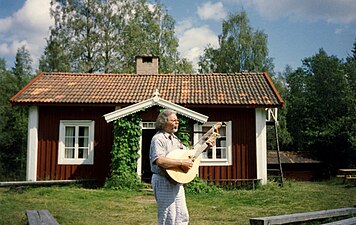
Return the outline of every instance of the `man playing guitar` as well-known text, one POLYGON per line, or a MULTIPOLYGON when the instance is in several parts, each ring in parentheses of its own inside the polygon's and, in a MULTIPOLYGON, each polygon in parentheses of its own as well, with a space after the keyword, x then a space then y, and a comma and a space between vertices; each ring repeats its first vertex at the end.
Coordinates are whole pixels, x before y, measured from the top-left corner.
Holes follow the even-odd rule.
POLYGON ((188 183, 196 176, 200 161, 200 155, 206 148, 211 147, 214 143, 216 136, 212 127, 210 133, 203 136, 203 141, 199 140, 199 149, 193 150, 188 150, 174 134, 174 133, 178 131, 179 123, 176 112, 172 110, 166 109, 161 112, 157 118, 156 123, 156 128, 157 132, 152 139, 150 147, 150 158, 151 170, 153 174, 152 179, 152 186, 157 204, 158 208, 158 224, 188 224, 189 220, 189 216, 185 198, 183 183, 188 183))

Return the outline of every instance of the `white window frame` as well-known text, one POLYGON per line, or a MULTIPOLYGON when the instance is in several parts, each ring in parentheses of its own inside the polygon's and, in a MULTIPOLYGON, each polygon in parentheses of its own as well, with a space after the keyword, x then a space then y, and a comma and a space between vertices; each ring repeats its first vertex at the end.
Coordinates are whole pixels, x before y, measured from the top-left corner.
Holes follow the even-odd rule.
MULTIPOLYGON (((214 157, 211 159, 204 158, 202 157, 200 164, 202 166, 227 166, 232 165, 232 123, 231 121, 222 122, 225 124, 226 134, 226 159, 217 159, 214 157)), ((204 124, 195 124, 194 127, 194 131, 202 131, 202 127, 205 126, 212 127, 217 122, 208 122, 204 124)), ((195 133, 194 136, 194 145, 199 139, 199 133, 195 133)), ((213 156, 215 156, 216 152, 216 147, 214 143, 213 150, 213 156)), ((219 129, 224 129, 222 128, 221 128, 219 129)))
MULTIPOLYGON (((62 164, 81 165, 79 164, 93 165, 94 163, 94 128, 95 122, 90 120, 60 120, 59 134, 58 155, 58 164, 64 165, 62 164), (80 126, 88 126, 89 128, 88 153, 88 157, 86 158, 77 158, 78 154, 78 145, 77 141, 75 143, 75 150, 74 154, 75 158, 65 158, 65 130, 66 126, 75 126, 76 128, 80 126)), ((77 135, 76 138, 74 139, 78 140, 77 135)))

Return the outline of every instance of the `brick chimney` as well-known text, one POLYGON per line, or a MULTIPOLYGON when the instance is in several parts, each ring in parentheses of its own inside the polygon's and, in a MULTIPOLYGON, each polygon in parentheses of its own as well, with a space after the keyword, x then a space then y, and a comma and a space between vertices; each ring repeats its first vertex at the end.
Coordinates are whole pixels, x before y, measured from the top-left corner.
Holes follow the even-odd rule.
POLYGON ((159 56, 145 55, 143 56, 136 56, 136 73, 139 74, 158 74, 159 60, 159 56))

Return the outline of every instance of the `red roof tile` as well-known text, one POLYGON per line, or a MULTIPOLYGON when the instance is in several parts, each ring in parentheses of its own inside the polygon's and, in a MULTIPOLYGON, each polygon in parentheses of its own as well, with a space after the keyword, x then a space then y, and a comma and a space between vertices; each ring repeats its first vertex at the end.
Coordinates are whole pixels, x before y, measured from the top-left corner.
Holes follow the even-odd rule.
POLYGON ((160 92, 160 97, 177 104, 212 104, 237 105, 261 107, 282 107, 283 101, 266 73, 250 73, 190 75, 165 74, 153 75, 121 74, 94 74, 72 73, 41 73, 9 101, 13 104, 26 104, 35 105, 47 103, 60 104, 74 103, 75 104, 107 104, 136 103, 151 98, 156 89, 160 92))

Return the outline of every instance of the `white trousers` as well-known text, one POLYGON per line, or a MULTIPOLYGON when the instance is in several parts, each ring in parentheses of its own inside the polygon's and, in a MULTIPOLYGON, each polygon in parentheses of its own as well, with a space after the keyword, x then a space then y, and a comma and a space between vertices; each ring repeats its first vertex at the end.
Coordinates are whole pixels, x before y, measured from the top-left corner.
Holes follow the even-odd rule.
POLYGON ((184 188, 182 184, 173 184, 168 181, 165 177, 155 174, 153 174, 152 179, 152 186, 157 204, 158 212, 158 225, 187 225, 189 221, 189 216, 187 207, 186 202, 184 188))

